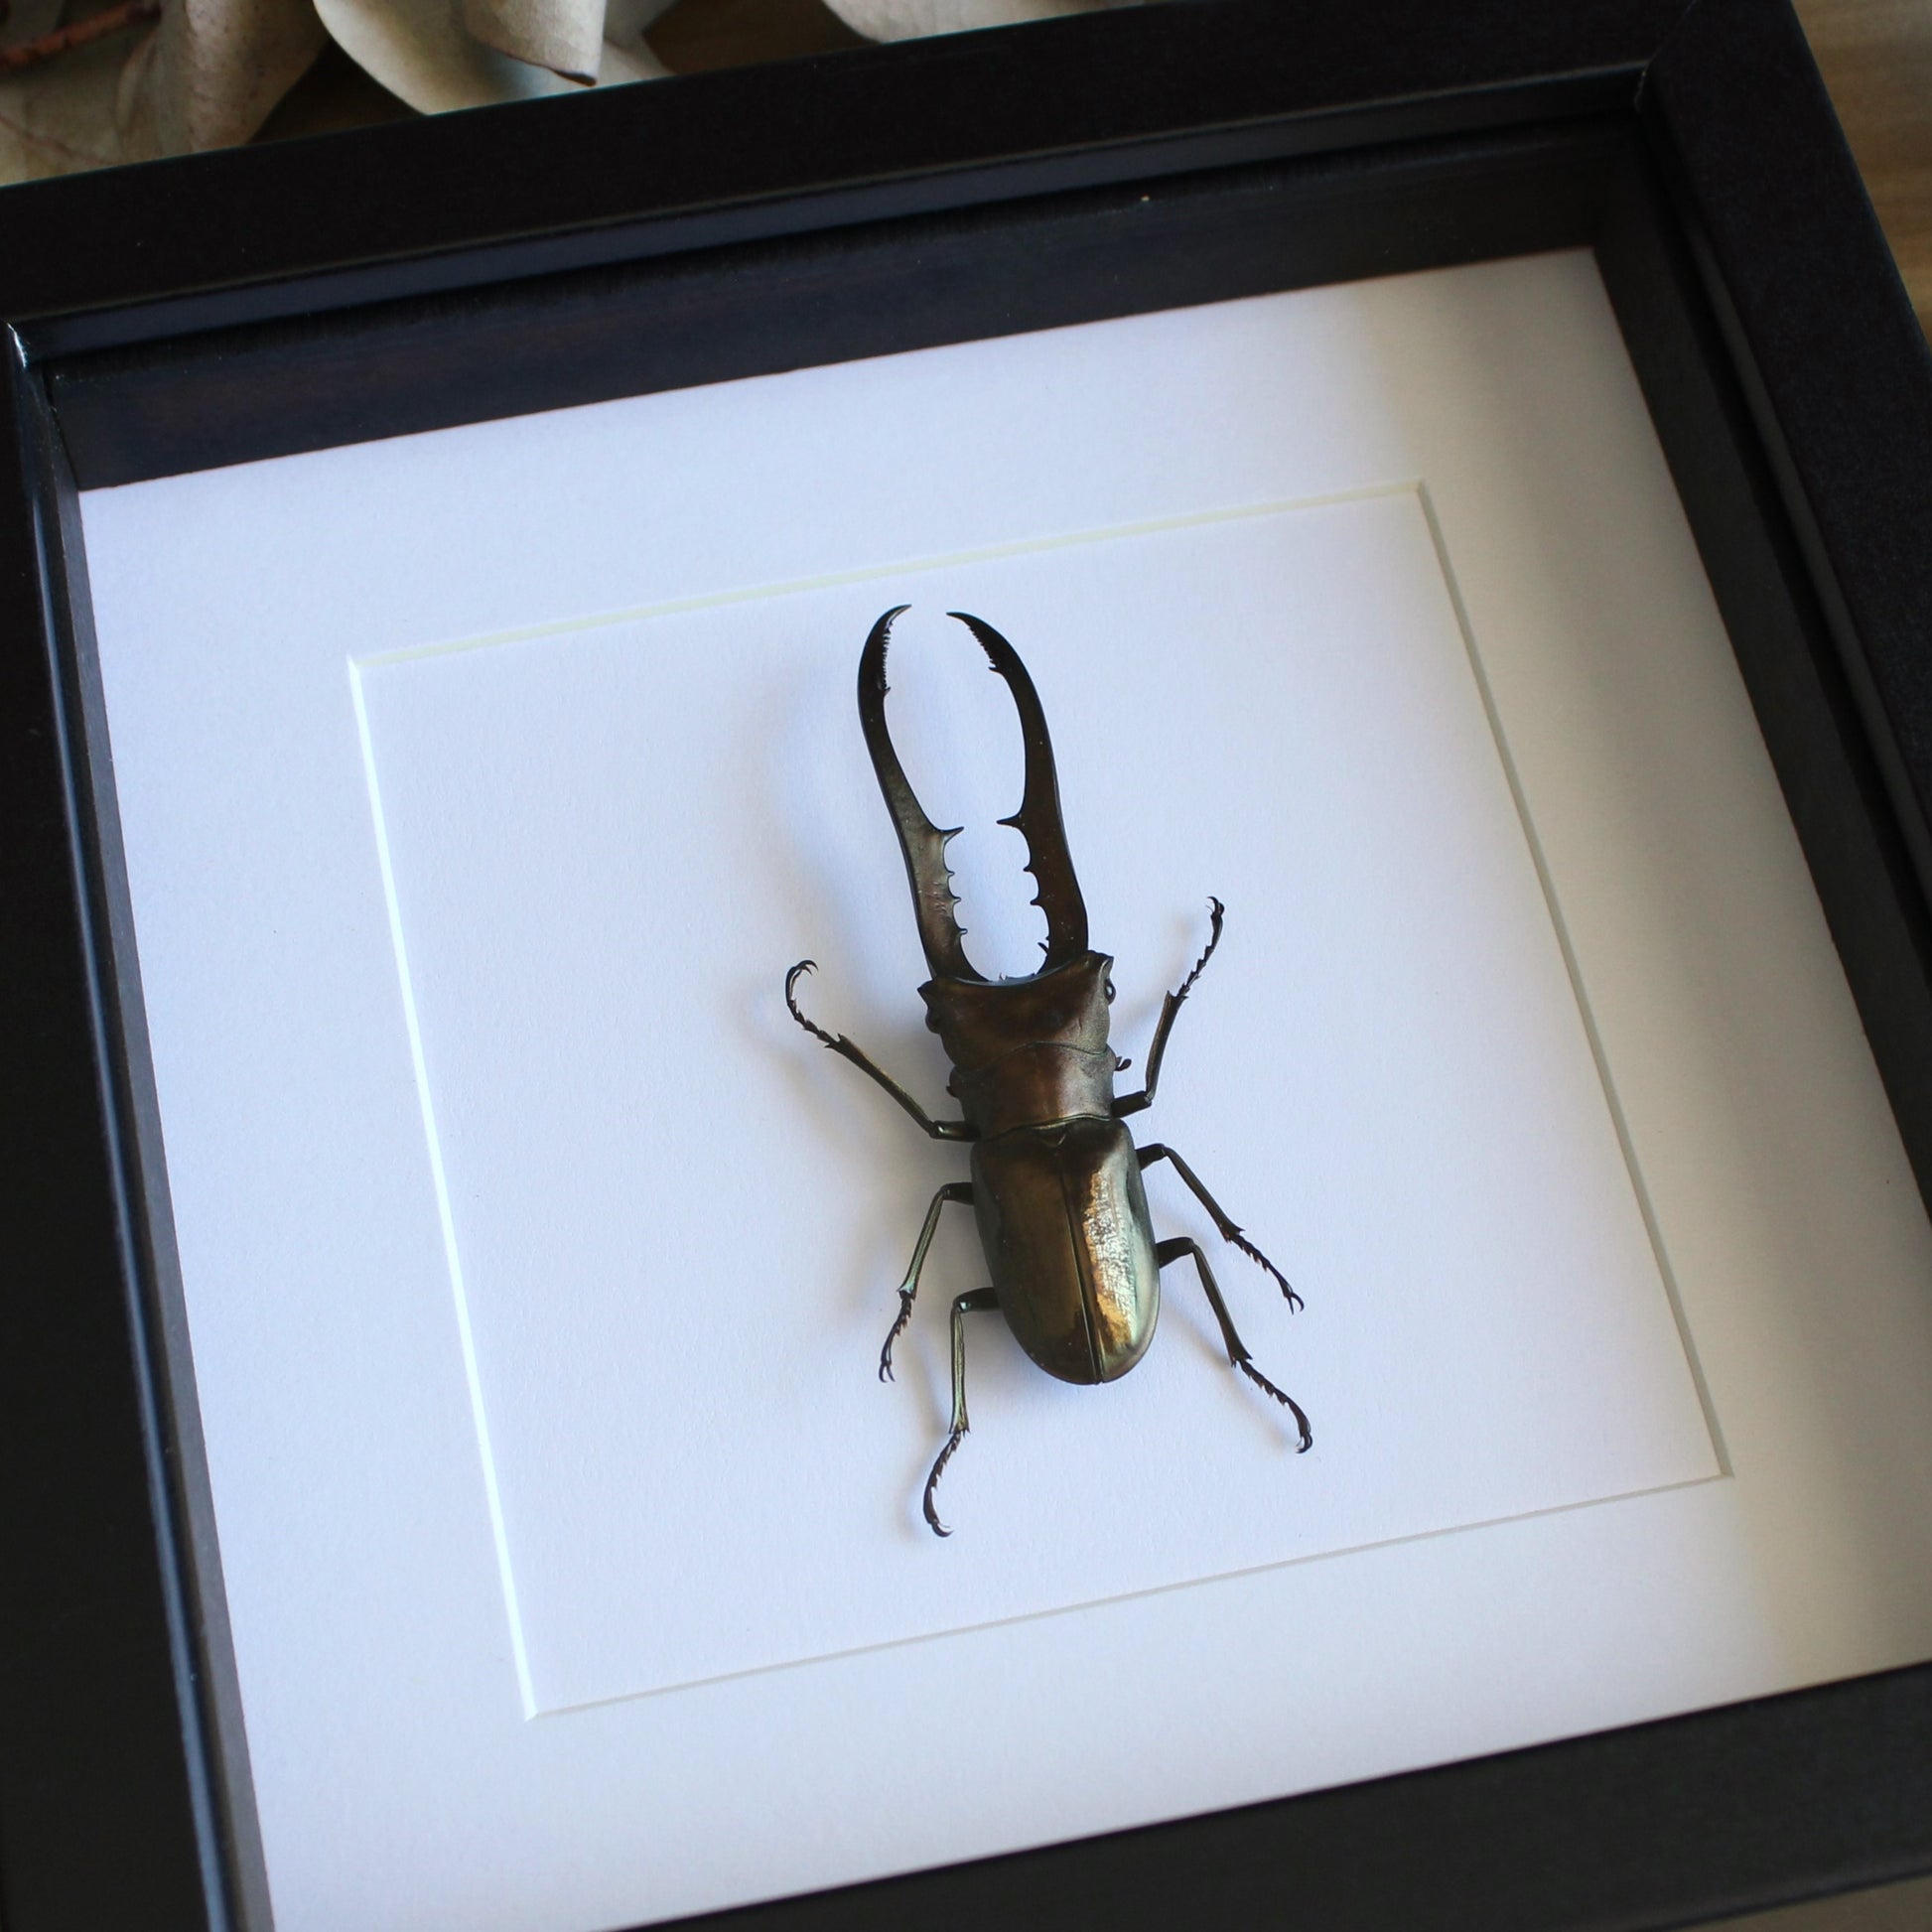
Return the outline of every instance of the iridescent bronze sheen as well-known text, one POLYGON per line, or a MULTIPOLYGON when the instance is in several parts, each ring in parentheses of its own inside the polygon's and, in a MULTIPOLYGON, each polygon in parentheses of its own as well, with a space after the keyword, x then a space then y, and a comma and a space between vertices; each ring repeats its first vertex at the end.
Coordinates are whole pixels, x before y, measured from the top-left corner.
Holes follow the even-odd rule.
POLYGON ((1042 967, 1029 978, 989 981, 966 959, 944 848, 957 831, 935 828, 917 802, 894 749, 885 718, 887 648, 899 606, 881 617, 866 642, 859 668, 859 712, 869 751, 900 843, 931 979, 919 990, 953 1067, 948 1090, 962 1107, 962 1119, 938 1122, 849 1039, 817 1028, 797 1007, 795 985, 815 964, 801 960, 785 977, 786 1005, 801 1027, 874 1078, 932 1138, 971 1142, 971 1181, 943 1186, 932 1199, 899 1293, 899 1311, 881 1352, 880 1377, 892 1379, 892 1348, 906 1324, 942 1208, 949 1202, 973 1205, 994 1285, 956 1298, 951 1309, 952 1411, 950 1432, 924 1486, 923 1515, 936 1535, 950 1535, 935 1513, 936 1483, 968 1428, 964 1383, 964 1316, 997 1307, 1027 1354, 1050 1374, 1077 1385, 1112 1382, 1145 1354, 1158 1318, 1161 1271, 1175 1259, 1192 1259, 1233 1366, 1294 1415, 1302 1451, 1312 1440, 1303 1409, 1252 1365, 1201 1247, 1189 1237, 1155 1240, 1141 1173, 1168 1159, 1222 1235, 1273 1277, 1293 1310, 1302 1302, 1283 1276, 1234 1224, 1179 1156, 1160 1144, 1137 1148, 1122 1120, 1152 1104, 1173 1022, 1222 937, 1224 906, 1211 899, 1211 936, 1184 982, 1164 1001, 1141 1092, 1116 1098, 1113 1075, 1129 1066, 1108 1044, 1112 958, 1089 949, 1086 910, 1067 850, 1051 745, 1037 692, 1012 644, 982 621, 957 612, 1013 694, 1021 720, 1026 762, 1022 807, 1004 823, 1023 832, 1047 928, 1042 967))

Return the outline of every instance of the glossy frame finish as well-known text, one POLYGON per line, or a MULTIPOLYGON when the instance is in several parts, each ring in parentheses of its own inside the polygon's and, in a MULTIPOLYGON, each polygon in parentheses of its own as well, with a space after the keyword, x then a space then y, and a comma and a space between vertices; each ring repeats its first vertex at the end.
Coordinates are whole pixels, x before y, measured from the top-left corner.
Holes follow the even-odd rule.
MULTIPOLYGON (((93 665, 77 489, 343 442, 944 342, 1549 247, 1593 245, 1682 493, 1921 1185, 1932 1190, 1932 364, 1785 0, 1585 0, 1560 8, 1403 0, 1168 0, 1168 4, 76 178, 0 193, 0 1918, 13 1932, 268 1930, 270 1919, 197 1416, 93 665)), ((720 1916, 746 1927, 1261 1924, 1430 1932, 1663 1927, 1932 1868, 1932 1665, 1445 1768, 720 1916)))

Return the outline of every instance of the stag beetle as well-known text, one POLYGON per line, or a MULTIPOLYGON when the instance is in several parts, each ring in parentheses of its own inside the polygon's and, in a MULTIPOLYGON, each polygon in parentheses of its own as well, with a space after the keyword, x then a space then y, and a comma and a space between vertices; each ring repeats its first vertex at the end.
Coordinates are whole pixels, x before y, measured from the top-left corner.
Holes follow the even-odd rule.
POLYGON ((923 1516, 936 1535, 950 1535, 935 1511, 936 1485, 968 1427, 964 1382, 966 1315, 998 1308, 1032 1361, 1058 1378, 1080 1385, 1114 1381, 1134 1367, 1149 1346, 1158 1316, 1161 1269, 1184 1257, 1192 1259, 1233 1366, 1293 1414, 1304 1452, 1312 1443, 1302 1407, 1253 1366, 1199 1243, 1188 1237, 1155 1240, 1141 1172, 1166 1159, 1210 1215, 1219 1233, 1274 1278, 1293 1311, 1303 1303, 1281 1272, 1244 1235, 1177 1153, 1158 1144, 1137 1148, 1121 1120, 1152 1104, 1173 1023, 1221 939, 1224 905, 1210 898, 1210 938, 1185 980, 1164 1000, 1140 1092, 1115 1098, 1114 1075, 1131 1064, 1108 1045, 1112 958, 1089 949, 1087 913, 1066 846, 1054 760, 1042 708, 1029 673, 1010 642, 980 619, 956 612, 1010 690, 1021 720, 1026 759, 1023 802, 1006 824, 1024 834, 1047 929, 1042 966, 1031 977, 988 981, 966 959, 944 849, 960 828, 942 831, 925 816, 903 772, 885 723, 886 663, 891 627, 903 606, 888 611, 873 627, 860 658, 857 701, 868 750, 901 845, 930 978, 919 990, 953 1066, 948 1088, 965 1117, 939 1122, 845 1035, 826 1033, 799 1010, 795 988, 816 963, 802 959, 785 976, 785 1004, 801 1028, 872 1077, 931 1138, 972 1143, 970 1180, 941 1186, 926 1211, 879 1363, 881 1380, 892 1379, 892 1347, 905 1328, 943 1206, 950 1202, 973 1206, 994 1285, 955 1298, 951 1313, 952 1428, 924 1485, 923 1516))

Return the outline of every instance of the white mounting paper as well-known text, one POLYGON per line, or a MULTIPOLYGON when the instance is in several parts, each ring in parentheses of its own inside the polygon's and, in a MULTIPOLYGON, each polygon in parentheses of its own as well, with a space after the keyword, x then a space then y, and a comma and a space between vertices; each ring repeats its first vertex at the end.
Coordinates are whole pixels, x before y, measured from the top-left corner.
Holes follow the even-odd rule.
MULTIPOLYGON (((473 1336, 480 1447, 492 1460, 506 1583, 533 1709, 552 1710, 1705 1477, 1718 1466, 1636 1191, 1418 492, 1399 492, 1113 534, 552 634, 361 662, 356 671, 456 1277, 473 1336), (1018 802, 1017 722, 970 636, 939 614, 971 602, 1023 642, 1055 732, 1068 828, 1097 942, 1116 952, 1124 1047, 1138 1044, 1204 938, 1206 885, 1232 904, 1229 937, 1189 1005, 1143 1140, 1171 1139, 1313 1299, 1305 1322, 1159 1169, 1162 1229, 1202 1237, 1261 1363, 1319 1417, 1319 1452, 1298 1463, 1287 1419, 1232 1376, 1189 1267, 1169 1272, 1163 1345, 1122 1384, 1079 1391, 1033 1372, 997 1317, 969 1324, 974 1429, 943 1486, 960 1537, 939 1564, 917 1502, 947 1412, 947 1304, 986 1278, 969 1212, 952 1217, 886 1395, 873 1368, 932 1186, 966 1170, 792 1025, 779 995, 782 968, 809 952, 826 964, 804 1001, 888 1057, 943 1112, 944 1061, 923 1034, 910 896, 853 710, 856 646, 886 601, 917 600, 893 655, 895 713, 939 822, 987 826, 1018 802)), ((1036 963, 1019 859, 995 849, 961 912, 988 971, 1036 963)))

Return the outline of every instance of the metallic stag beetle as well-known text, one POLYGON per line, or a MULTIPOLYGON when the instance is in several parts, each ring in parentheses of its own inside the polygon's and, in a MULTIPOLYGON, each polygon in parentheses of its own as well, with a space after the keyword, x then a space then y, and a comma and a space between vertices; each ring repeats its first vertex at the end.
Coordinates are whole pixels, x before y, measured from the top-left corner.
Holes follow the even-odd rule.
POLYGON ((1113 1075, 1130 1064, 1108 1045, 1111 957, 1089 949, 1086 911, 1067 849, 1048 730, 1033 681, 1011 643, 979 619, 957 612, 1013 694, 1024 733, 1024 801, 1007 824, 1024 833, 1048 931, 1041 968, 1031 977, 988 981, 966 959, 944 848, 958 830, 941 831, 925 816, 901 768, 885 723, 886 661, 891 626, 904 605, 879 619, 860 657, 857 700, 868 749, 901 845, 931 979, 919 990, 953 1066, 948 1091, 962 1104, 964 1119, 938 1122, 846 1036, 829 1035, 799 1011, 794 988, 815 962, 802 960, 785 977, 786 1006, 802 1028, 871 1076, 934 1139, 971 1142, 971 1180, 939 1188, 923 1221, 880 1361, 881 1379, 892 1378, 892 1348, 906 1325, 942 1208, 949 1202, 973 1205, 994 1285, 955 1298, 951 1314, 952 1428, 924 1485, 924 1518, 938 1536, 950 1535, 935 1511, 936 1484, 968 1428, 964 1381, 965 1316, 998 1307, 1028 1356, 1053 1376, 1081 1385, 1123 1377, 1146 1353, 1157 1321, 1162 1268, 1191 1258, 1234 1366, 1294 1415, 1303 1451, 1312 1443, 1305 1412, 1251 1363, 1200 1245, 1190 1238, 1154 1239, 1141 1172, 1168 1159, 1222 1234, 1277 1281, 1292 1310, 1302 1303, 1285 1278, 1244 1236, 1177 1153, 1160 1144, 1137 1148, 1121 1120, 1153 1103, 1172 1024, 1221 938, 1224 906, 1212 899, 1209 942, 1178 989, 1167 996, 1151 1046, 1143 1091, 1116 1099, 1113 1075))

